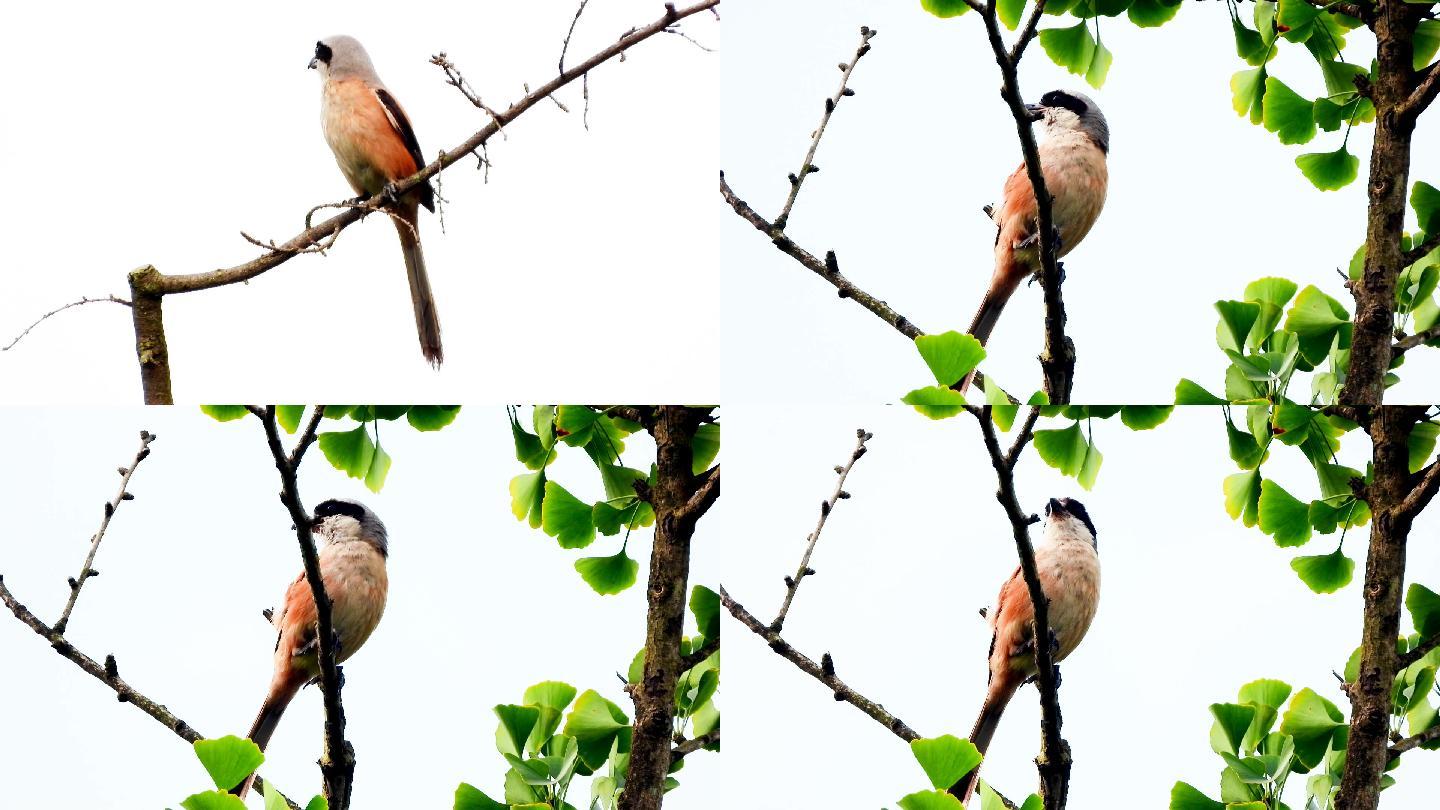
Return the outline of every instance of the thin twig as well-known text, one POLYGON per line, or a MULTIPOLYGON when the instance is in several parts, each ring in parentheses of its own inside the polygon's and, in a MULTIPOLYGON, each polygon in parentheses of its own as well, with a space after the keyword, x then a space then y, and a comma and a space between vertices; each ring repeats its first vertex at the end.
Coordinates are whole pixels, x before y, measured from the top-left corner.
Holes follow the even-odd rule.
POLYGON ((1440 725, 1435 725, 1425 731, 1399 741, 1390 746, 1387 751, 1387 758, 1391 759, 1417 747, 1433 741, 1440 740, 1440 725))
POLYGON ((849 493, 844 490, 844 484, 853 466, 868 451, 864 443, 874 435, 861 428, 856 431, 857 443, 846 464, 834 468, 838 478, 833 492, 830 497, 822 502, 816 526, 807 539, 807 544, 795 577, 786 577, 786 592, 781 608, 769 627, 777 633, 782 630, 784 622, 800 585, 804 578, 814 573, 809 564, 814 550, 829 516, 840 499, 849 498, 849 493))
POLYGON ((103 298, 93 298, 83 297, 76 301, 68 303, 46 313, 28 326, 13 339, 10 343, 3 347, 0 351, 9 351, 42 322, 55 315, 71 308, 91 303, 110 302, 121 304, 128 307, 132 305, 130 301, 111 294, 103 298))
POLYGON ((840 297, 851 299, 887 323, 903 335, 912 340, 925 334, 907 318, 894 310, 885 302, 859 288, 841 274, 833 251, 828 253, 824 261, 797 245, 788 237, 775 231, 775 227, 746 202, 738 197, 728 183, 722 170, 720 177, 720 190, 723 198, 736 213, 771 238, 774 245, 836 288, 840 297))
POLYGON ((916 740, 921 736, 878 703, 866 697, 835 676, 833 661, 827 653, 819 664, 797 650, 731 597, 722 585, 719 592, 721 602, 731 615, 757 635, 766 640, 772 650, 785 659, 790 661, 802 671, 823 683, 833 691, 836 700, 850 703, 875 720, 904 741, 916 740))
MULTIPOLYGON (((206 738, 163 705, 137 690, 118 676, 118 666, 113 655, 107 655, 104 664, 100 663, 76 648, 55 630, 47 625, 30 611, 11 593, 0 575, 0 600, 16 618, 49 642, 53 649, 87 673, 114 691, 119 702, 132 704, 190 744, 206 738)), ((258 775, 253 786, 263 795, 269 788, 258 775)), ((301 810, 298 805, 287 799, 290 810, 301 810)))
POLYGON ((1440 227, 1435 232, 1428 234, 1424 242, 1415 245, 1409 250, 1402 254, 1402 265, 1407 267, 1422 259, 1430 253, 1440 247, 1440 227))
POLYGON ((1418 661, 1440 645, 1440 632, 1421 641, 1412 649, 1400 655, 1397 660, 1397 671, 1405 669, 1418 661))
MULTIPOLYGON (((1054 663, 1048 612, 1049 602, 1041 583, 1029 534, 1029 526, 1037 520, 1021 509, 1015 490, 1012 464, 1002 452, 992 420, 992 407, 987 405, 972 411, 978 421, 999 485, 996 495, 1009 519, 1022 571, 1034 609, 1033 632, 1037 685, 1040 693, 1042 712, 1042 748, 1036 760, 1041 779, 1041 795, 1047 810, 1062 810, 1066 805, 1071 759, 1068 745, 1061 735, 1061 715, 1058 697, 1058 668, 1054 663)), ((1024 445, 1017 441, 1017 448, 1024 445)))
POLYGON ((1392 348, 1392 357, 1399 356, 1412 349, 1434 340, 1440 337, 1440 324, 1421 332, 1398 339, 1392 348))
POLYGON ((156 436, 143 429, 140 433, 140 447, 131 464, 118 470, 122 478, 119 490, 111 501, 106 502, 100 527, 92 537, 89 549, 78 577, 69 580, 70 593, 61 615, 53 627, 55 635, 60 636, 64 634, 77 601, 80 590, 88 579, 99 574, 92 568, 101 541, 113 516, 123 501, 134 499, 127 489, 133 474, 140 464, 150 453, 149 446, 156 436))
POLYGON ((1010 449, 1005 455, 1004 460, 1008 469, 1013 470, 1023 449, 1033 437, 1033 430, 1040 414, 1040 407, 1032 406, 1028 413, 1020 431, 1013 442, 1010 449))
POLYGON ((854 70, 859 61, 871 48, 870 41, 876 32, 867 26, 862 26, 860 30, 861 42, 849 63, 841 63, 842 79, 835 95, 825 100, 824 111, 819 124, 813 133, 811 141, 798 173, 789 176, 790 192, 779 215, 775 218, 772 236, 780 234, 785 228, 803 182, 808 175, 819 170, 813 163, 818 146, 833 113, 842 99, 855 93, 847 85, 854 70))
POLYGON ((697 737, 679 742, 672 748, 671 757, 672 765, 691 753, 706 747, 720 742, 720 732, 718 728, 697 737))
POLYGON ((581 0, 563 42, 558 64, 557 72, 563 75, 565 57, 572 37, 579 20, 589 1, 590 0, 581 0))

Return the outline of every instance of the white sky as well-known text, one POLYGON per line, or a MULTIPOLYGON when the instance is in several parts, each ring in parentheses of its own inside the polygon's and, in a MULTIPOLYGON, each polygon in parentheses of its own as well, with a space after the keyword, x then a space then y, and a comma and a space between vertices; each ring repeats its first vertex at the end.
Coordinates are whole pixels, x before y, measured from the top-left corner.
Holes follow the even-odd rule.
MULTIPOLYGON (((1328 597, 1311 593, 1288 568, 1295 551, 1277 548, 1269 538, 1226 517, 1220 481, 1235 469, 1226 454, 1219 410, 1189 408, 1152 433, 1132 433, 1117 422, 1095 423, 1095 440, 1106 457, 1095 491, 1087 493, 1027 452, 1016 472, 1023 507, 1038 513, 1049 496, 1074 496, 1083 500, 1098 528, 1103 577, 1100 611, 1085 640, 1061 668, 1064 730, 1075 757, 1070 805, 1078 810, 1102 807, 1122 784, 1127 807, 1165 807, 1176 779, 1216 794, 1222 762, 1209 748, 1210 703, 1232 701, 1241 684, 1273 676, 1347 706, 1330 671, 1340 670, 1359 640, 1362 599, 1358 583, 1328 597)), ((785 626, 785 638, 813 658, 832 652, 838 676, 924 735, 968 735, 983 696, 989 635, 977 608, 990 605, 1017 562, 1009 525, 992 496, 996 484, 976 426, 968 416, 938 425, 901 406, 810 410, 804 420, 789 420, 781 446, 769 411, 729 408, 726 421, 727 499, 746 508, 727 510, 713 531, 756 538, 721 562, 720 580, 735 598, 768 624, 781 604, 785 576, 794 574, 822 499, 834 489, 833 466, 847 459, 858 426, 875 434, 845 486, 852 495, 831 516, 785 626)), ((732 621, 728 623, 726 771, 746 775, 745 807, 794 808, 795 774, 804 774, 805 807, 894 807, 897 799, 929 784, 906 744, 770 650, 763 641, 732 621)), ((1014 800, 1036 789, 1039 711, 1036 691, 1026 686, 1010 705, 992 745, 984 775, 1014 800)), ((1440 786, 1440 772, 1419 758, 1401 765, 1385 806, 1424 807, 1440 786)), ((1435 586, 1440 577, 1439 519, 1428 513, 1415 525, 1409 555, 1409 578, 1435 586)), ((1314 497, 1314 479, 1293 452, 1277 453, 1264 469, 1299 497, 1314 497)), ((1313 540, 1300 553, 1329 553, 1334 535, 1313 540)), ((1364 536, 1351 534, 1345 548, 1363 556, 1364 536)), ((1343 461, 1365 445, 1352 439, 1343 461)))
MULTIPOLYGON (((712 222, 718 56, 675 36, 658 35, 590 76, 590 132, 582 128, 580 83, 560 93, 570 115, 547 102, 521 117, 489 149, 495 165, 486 186, 472 159, 444 173, 445 227, 427 213, 420 226, 444 332, 447 366, 437 375, 420 357, 395 228, 376 217, 346 231, 329 256, 300 256, 246 285, 178 296, 165 305, 177 402, 245 400, 262 388, 273 401, 444 401, 565 400, 565 391, 613 401, 718 400, 715 341, 650 339, 665 332, 714 334, 719 310, 706 290, 718 267, 712 222), (632 374, 639 345, 666 376, 632 374)), ((427 159, 458 145, 487 122, 427 60, 445 50, 489 105, 500 109, 552 78, 576 4, 489 2, 409 2, 397 18, 393 3, 260 3, 229 11, 176 3, 145 11, 108 4, 15 6, 0 34, 0 70, 15 77, 0 130, 0 169, 17 193, 0 202, 0 219, 25 238, 8 240, 12 282, 0 302, 0 333, 5 343, 42 313, 83 296, 127 295, 126 272, 145 263, 174 274, 241 264, 259 254, 238 232, 281 241, 299 232, 310 207, 352 196, 320 134, 318 77, 305 69, 318 38, 349 33, 365 43, 380 74, 408 111, 427 159)), ((15 350, 0 355, 0 382, 6 402, 140 402, 129 311, 112 303, 71 310, 41 326, 15 350)), ((660 0, 591 2, 571 42, 568 65, 580 61, 662 14, 660 0)), ((719 46, 719 24, 707 12, 684 22, 683 30, 710 48, 719 46)))
MULTIPOLYGON (((1224 3, 1189 3, 1161 29, 1138 30, 1127 21, 1102 21, 1102 39, 1115 55, 1107 83, 1099 92, 1054 65, 1035 42, 1022 61, 1020 86, 1028 101, 1056 87, 1079 88, 1096 98, 1113 129, 1109 197, 1096 229, 1066 258, 1068 330, 1078 349, 1075 402, 1169 402, 1182 375, 1219 391, 1225 358, 1214 344, 1215 300, 1240 297, 1248 280, 1279 274, 1351 302, 1336 273, 1364 240, 1365 160, 1357 182, 1339 192, 1319 193, 1294 167, 1297 153, 1338 149, 1342 133, 1322 133, 1304 147, 1282 147, 1274 135, 1234 115, 1228 78, 1241 68, 1224 3)), ((863 23, 880 31, 849 84, 858 94, 844 101, 831 121, 814 162, 823 170, 806 181, 786 232, 818 256, 833 248, 843 274, 929 332, 966 329, 991 274, 994 229, 980 207, 997 199, 1004 181, 1021 161, 1013 121, 999 96, 1000 77, 979 20, 972 15, 942 22, 921 11, 918 0, 878 3, 859 0, 795 0, 785 3, 736 3, 726 11, 726 58, 723 94, 722 166, 736 192, 770 219, 778 213, 822 111, 822 101, 839 86, 838 63, 852 58, 863 23)), ((918 355, 898 333, 770 245, 763 235, 722 205, 717 210, 727 275, 726 311, 745 313, 726 322, 725 395, 732 399, 894 401, 930 379, 918 355)), ((1042 301, 1038 287, 1020 289, 998 325, 985 366, 1010 391, 1038 389, 1042 301)), ((1409 356, 1394 396, 1417 402, 1440 396, 1440 360, 1433 351, 1409 356)), ((1310 98, 1324 90, 1318 68, 1304 47, 1286 44, 1271 72, 1310 98)), ((1440 178, 1440 157, 1422 147, 1416 149, 1411 179, 1440 178)), ((1362 30, 1349 38, 1348 61, 1367 65, 1373 53, 1362 30)), ((1372 129, 1357 127, 1350 140, 1351 153, 1367 156, 1372 129)), ((1433 113, 1416 129, 1415 144, 1434 142, 1437 124, 1433 113)))
MULTIPOLYGON (((392 544, 389 604, 377 634, 345 665, 348 733, 358 755, 354 808, 448 807, 462 779, 498 796, 506 763, 494 749, 494 704, 519 702, 527 686, 551 678, 599 691, 634 716, 615 673, 624 671, 643 642, 650 531, 635 534, 628 549, 641 565, 640 583, 617 597, 593 594, 571 567, 578 556, 615 552, 619 539, 602 538, 584 552, 562 551, 552 539, 512 518, 507 483, 519 472, 503 408, 473 407, 442 432, 425 434, 386 423, 380 438, 395 460, 386 488, 377 496, 333 469, 314 448, 302 467, 300 489, 308 507, 327 497, 355 497, 370 505, 389 526, 392 544)), ((206 735, 245 734, 268 685, 274 636, 259 611, 273 605, 302 567, 288 516, 274 495, 280 486, 257 421, 218 424, 191 408, 11 411, 10 463, 0 469, 0 497, 10 526, 0 539, 0 573, 18 598, 49 623, 57 618, 102 512, 119 483, 115 468, 133 458, 141 428, 159 436, 131 483, 136 500, 122 504, 99 551, 94 577, 82 592, 66 637, 97 660, 114 652, 122 677, 206 735)), ((189 746, 76 667, 5 611, 0 626, 5 686, 0 703, 8 733, 0 735, 0 759, 6 763, 6 806, 149 808, 177 802, 211 783, 189 746)), ((262 771, 293 797, 318 793, 322 711, 318 689, 306 689, 283 718, 262 771)), ((667 808, 708 808, 724 777, 715 754, 700 752, 689 758, 667 808)), ((580 498, 603 496, 590 459, 578 450, 561 454, 551 471, 580 498)), ((693 571, 714 571, 719 551, 706 520, 695 535, 693 571)), ((653 443, 642 437, 629 442, 623 459, 637 467, 653 459, 653 443)), ((589 800, 588 780, 576 779, 571 799, 589 800)))

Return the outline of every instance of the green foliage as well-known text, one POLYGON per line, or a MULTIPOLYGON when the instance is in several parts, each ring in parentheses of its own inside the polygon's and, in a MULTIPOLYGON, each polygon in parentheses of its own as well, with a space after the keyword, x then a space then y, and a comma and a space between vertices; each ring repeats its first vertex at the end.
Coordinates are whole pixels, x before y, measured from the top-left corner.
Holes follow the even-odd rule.
MULTIPOLYGON (((245 802, 228 792, 250 776, 265 758, 258 746, 250 740, 231 735, 222 738, 197 740, 192 744, 196 755, 217 789, 192 794, 179 803, 185 810, 246 810, 245 802)), ((267 781, 265 787, 264 804, 265 810, 287 810, 288 806, 282 793, 267 781)), ((317 795, 306 806, 306 810, 325 810, 326 802, 323 796, 317 795)))
POLYGON ((198 740, 193 743, 195 753, 218 789, 226 792, 239 784, 264 761, 264 756, 257 745, 249 740, 232 735, 212 740, 198 740))
POLYGON ((976 368, 986 355, 985 349, 975 337, 952 330, 938 335, 924 335, 916 338, 914 342, 918 351, 940 386, 949 387, 955 385, 967 374, 976 368))
MULTIPOLYGON (((324 405, 324 418, 330 420, 350 419, 357 423, 353 429, 319 432, 315 440, 323 454, 333 467, 352 478, 361 479, 370 491, 377 493, 382 489, 390 471, 393 459, 380 444, 380 421, 397 421, 403 416, 414 429, 424 432, 436 431, 452 423, 458 415, 461 406, 324 405)), ((276 423, 288 434, 293 434, 298 430, 307 409, 302 405, 274 405, 276 423)), ((235 421, 251 414, 245 406, 208 406, 201 406, 202 412, 221 422, 235 421)))
POLYGON ((947 734, 936 738, 911 740, 910 745, 913 754, 929 778, 932 786, 939 790, 946 790, 980 764, 982 756, 971 742, 947 734))
MULTIPOLYGON (((521 424, 518 409, 509 408, 508 417, 517 460, 529 471, 513 477, 509 485, 513 515, 554 538, 562 549, 589 548, 599 536, 615 537, 625 533, 616 552, 580 558, 573 564, 582 579, 601 595, 615 595, 635 585, 639 564, 626 553, 629 531, 654 525, 655 511, 639 494, 654 485, 654 473, 623 466, 626 437, 640 430, 641 426, 599 408, 571 405, 533 407, 529 426, 521 424), (605 497, 593 502, 582 498, 549 477, 547 469, 564 447, 581 449, 595 466, 605 497)), ((720 425, 714 422, 699 425, 692 442, 692 473, 702 474, 714 464, 720 449, 720 425)))

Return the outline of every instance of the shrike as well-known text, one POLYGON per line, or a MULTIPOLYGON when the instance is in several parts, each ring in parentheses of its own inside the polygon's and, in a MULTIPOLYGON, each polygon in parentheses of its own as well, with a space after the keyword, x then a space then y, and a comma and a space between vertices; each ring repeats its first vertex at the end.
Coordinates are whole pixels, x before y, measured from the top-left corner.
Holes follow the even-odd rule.
MULTIPOLYGON (((1088 630, 1098 607, 1100 575, 1096 529, 1083 505, 1071 498, 1051 499, 1046 508, 1047 520, 1041 542, 1035 546, 1035 560, 1041 584, 1049 603, 1048 622, 1056 643, 1052 660, 1058 663, 1074 651, 1088 630)), ((969 740, 984 754, 1007 704, 1020 687, 1037 674, 1033 630, 1034 607, 1022 571, 1018 567, 1001 589, 995 606, 986 613, 993 633, 989 656, 989 681, 984 703, 969 740)), ((978 767, 949 790, 967 805, 976 785, 978 767)))
MULTIPOLYGON (((385 607, 388 584, 386 569, 388 542, 386 527, 372 511, 355 501, 331 499, 318 504, 310 529, 325 542, 318 554, 323 583, 332 604, 332 623, 337 639, 336 663, 345 661, 363 645, 378 625, 385 607)), ((269 615, 278 634, 275 647, 273 677, 267 694, 248 736, 262 750, 266 747, 285 709, 303 686, 319 677, 316 605, 311 587, 303 570, 287 589, 280 607, 269 615)), ((253 775, 231 791, 243 798, 251 786, 253 775)))
MULTIPOLYGON (((318 70, 322 78, 322 125, 324 136, 349 184, 362 198, 374 196, 426 166, 413 127, 401 106, 379 77, 362 45, 350 36, 336 36, 318 42, 309 67, 318 70)), ((440 329, 434 298, 427 275, 418 232, 418 209, 421 205, 434 212, 434 191, 428 180, 386 205, 394 218, 403 251, 421 349, 427 361, 438 368, 443 359, 440 329)))
MULTIPOLYGON (((1110 139, 1107 121, 1091 99, 1079 93, 1057 90, 1046 93, 1038 104, 1025 105, 1033 121, 1044 121, 1045 139, 1037 147, 1046 188, 1052 199, 1052 218, 1057 232, 1056 257, 1063 257, 1084 239, 1094 224, 1104 204, 1108 182, 1107 157, 1110 139)), ((1025 278, 1040 272, 1038 206, 1026 166, 1023 162, 1006 181, 1000 203, 986 208, 997 227, 994 271, 989 286, 968 332, 985 345, 1007 301, 1025 278)), ((960 392, 967 390, 974 373, 964 379, 960 392)))

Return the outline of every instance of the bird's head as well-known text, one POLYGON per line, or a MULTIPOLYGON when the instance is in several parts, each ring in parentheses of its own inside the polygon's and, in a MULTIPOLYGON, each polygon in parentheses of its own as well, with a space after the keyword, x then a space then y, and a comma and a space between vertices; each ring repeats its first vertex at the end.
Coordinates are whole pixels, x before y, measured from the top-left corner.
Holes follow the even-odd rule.
POLYGON ((322 536, 329 542, 342 542, 356 540, 372 543, 382 554, 388 554, 388 535, 384 525, 373 511, 357 501, 346 499, 329 499, 317 504, 310 526, 311 531, 322 536))
POLYGON ((367 53, 363 47, 353 36, 338 35, 317 41, 313 56, 308 65, 309 68, 318 70, 323 78, 335 77, 342 78, 355 76, 366 78, 374 75, 374 68, 367 53))
POLYGON ((1047 517, 1046 535, 1059 538, 1064 535, 1078 536, 1088 541, 1098 549, 1098 533, 1084 505, 1077 500, 1069 498, 1051 498, 1044 509, 1047 517))
POLYGON ((1093 100, 1081 93, 1063 90, 1053 90, 1043 95, 1039 103, 1026 105, 1026 110, 1032 121, 1043 121, 1048 132, 1078 132, 1087 136, 1104 152, 1108 153, 1110 137, 1107 121, 1093 100))

